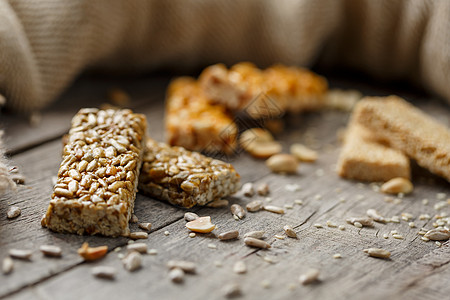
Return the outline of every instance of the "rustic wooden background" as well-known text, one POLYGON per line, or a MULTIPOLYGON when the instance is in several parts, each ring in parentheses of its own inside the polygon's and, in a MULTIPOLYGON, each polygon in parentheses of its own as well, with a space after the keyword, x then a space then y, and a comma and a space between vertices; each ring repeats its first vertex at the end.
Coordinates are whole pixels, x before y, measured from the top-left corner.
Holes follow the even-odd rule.
MULTIPOLYGON (((92 237, 53 233, 40 227, 40 219, 46 209, 52 191, 52 177, 56 175, 60 161, 61 137, 68 129, 71 118, 79 108, 97 106, 107 101, 105 95, 110 87, 120 87, 127 91, 133 99, 131 108, 148 116, 150 137, 163 141, 164 92, 169 79, 166 75, 140 78, 121 79, 86 77, 81 79, 52 106, 43 112, 41 123, 32 127, 24 117, 4 113, 0 115, 0 127, 5 128, 9 157, 26 177, 26 185, 19 187, 17 193, 10 193, 0 199, 0 258, 3 259, 11 248, 29 249, 34 251, 31 261, 14 260, 15 270, 9 275, 0 275, 0 299, 178 299, 223 299, 223 287, 230 283, 240 283, 244 299, 447 299, 450 292, 450 252, 448 242, 439 247, 433 242, 423 242, 417 234, 421 227, 431 228, 432 220, 419 220, 418 215, 428 213, 431 217, 438 213, 433 206, 438 202, 437 193, 446 193, 450 199, 450 184, 415 166, 413 170, 414 193, 394 202, 385 202, 385 195, 375 192, 370 185, 339 179, 334 170, 339 151, 338 130, 346 125, 348 112, 328 111, 288 117, 286 130, 278 136, 287 152, 292 142, 301 142, 318 149, 321 158, 315 163, 302 163, 297 175, 287 176, 271 174, 262 161, 254 159, 242 152, 230 160, 242 176, 242 182, 269 183, 271 204, 280 206, 292 204, 283 216, 267 212, 248 213, 246 219, 235 221, 228 208, 196 208, 191 210, 203 216, 210 215, 217 228, 215 234, 236 228, 241 234, 253 230, 266 230, 266 239, 273 247, 268 250, 257 250, 246 247, 241 239, 225 242, 218 241, 214 234, 198 235, 194 238, 189 238, 183 217, 186 210, 138 194, 134 211, 141 222, 151 222, 153 227, 148 240, 143 240, 150 248, 159 250, 157 255, 144 255, 143 268, 131 274, 123 268, 117 253, 124 253, 128 238, 92 237), (407 212, 413 214, 417 228, 410 228, 407 222, 383 224, 376 224, 374 228, 357 228, 345 223, 345 218, 364 215, 368 208, 374 208, 387 217, 407 212), (166 262, 171 259, 183 259, 195 262, 198 268, 197 275, 187 275, 183 284, 174 284, 167 277, 166 262), (75 251, 86 241, 93 245, 108 245, 111 252, 102 260, 90 263, 84 262, 75 251), (116 266, 118 273, 114 281, 94 278, 89 270, 96 265, 116 266), (298 283, 298 276, 310 268, 320 269, 320 282, 305 287, 298 283), (56 244, 63 248, 63 258, 46 258, 37 250, 41 244, 56 244), (369 247, 380 247, 392 252, 391 260, 369 258, 362 250, 369 247), (274 234, 283 234, 283 227, 287 224, 294 226, 299 239, 275 239, 274 234), (22 213, 17 219, 8 220, 5 215, 10 205, 20 206, 22 213), (243 260, 249 269, 246 274, 235 274, 231 268, 237 260, 243 260), (384 239, 382 235, 396 229, 405 240, 384 239), (345 231, 325 226, 327 220, 346 227, 345 231), (286 189, 287 184, 298 184, 298 190, 286 189), (293 204, 295 199, 304 200, 302 205, 293 204), (323 224, 322 230, 314 227, 315 222, 323 224), (341 253, 342 259, 332 258, 335 253, 341 253), (269 282, 271 287, 263 287, 262 282, 269 282), (215 244, 217 249, 208 248, 209 243, 215 244), (429 199, 429 204, 423 204, 422 199, 429 199), (119 252, 113 251, 116 247, 123 247, 119 252)), ((372 82, 342 80, 338 77, 330 81, 333 87, 357 88, 367 95, 383 95, 398 93, 450 126, 450 109, 443 102, 403 89, 381 88, 372 82)), ((264 197, 255 196, 251 199, 238 195, 229 198, 230 202, 244 205, 251 200, 260 198, 269 203, 264 197)), ((450 204, 438 212, 450 213, 450 204)), ((131 224, 132 229, 138 230, 136 224, 131 224)))

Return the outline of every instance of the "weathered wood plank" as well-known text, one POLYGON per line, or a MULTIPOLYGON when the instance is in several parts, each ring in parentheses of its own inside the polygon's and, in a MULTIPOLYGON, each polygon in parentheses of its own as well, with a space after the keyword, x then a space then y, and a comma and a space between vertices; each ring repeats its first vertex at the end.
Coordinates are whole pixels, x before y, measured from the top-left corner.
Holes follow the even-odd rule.
MULTIPOLYGON (((217 233, 236 228, 242 233, 252 230, 265 230, 272 249, 256 251, 245 246, 242 238, 236 241, 220 242, 211 234, 189 238, 182 215, 186 211, 139 195, 136 204, 136 213, 141 221, 151 221, 155 226, 145 244, 160 251, 157 256, 144 256, 144 268, 131 274, 124 270, 115 252, 98 262, 82 263, 75 251, 85 239, 95 245, 108 244, 111 248, 126 244, 125 238, 115 239, 55 234, 39 227, 39 219, 46 207, 51 191, 51 176, 55 176, 60 160, 60 142, 54 141, 12 157, 28 178, 27 186, 20 189, 17 195, 9 195, 6 201, 0 201, 0 214, 4 215, 8 204, 16 203, 24 208, 22 216, 15 220, 0 219, 0 251, 2 258, 10 247, 37 249, 43 243, 54 243, 62 246, 65 252, 64 259, 44 259, 36 250, 32 262, 17 262, 15 271, 7 276, 1 274, 0 297, 8 295, 15 299, 45 298, 86 299, 103 298, 144 298, 152 297, 160 299, 186 298, 203 299, 207 297, 220 298, 223 285, 237 281, 242 287, 245 299, 265 298, 276 299, 296 298, 317 299, 383 299, 388 298, 409 299, 446 298, 450 290, 444 279, 450 272, 450 258, 448 244, 438 248, 434 243, 421 241, 416 234, 420 226, 431 228, 431 221, 417 219, 420 213, 433 216, 438 212, 432 207, 440 200, 435 197, 438 192, 450 195, 450 184, 415 167, 413 179, 415 186, 414 194, 394 203, 386 202, 383 195, 372 190, 372 186, 339 179, 334 170, 339 150, 336 134, 337 129, 345 125, 347 114, 336 112, 323 112, 288 118, 286 131, 279 136, 285 149, 293 142, 303 142, 317 148, 320 153, 319 161, 313 164, 301 164, 298 175, 286 176, 271 174, 262 161, 253 159, 243 153, 231 159, 244 181, 267 182, 271 186, 270 202, 261 197, 264 202, 276 205, 293 204, 295 199, 303 199, 303 205, 295 205, 282 216, 267 212, 250 213, 242 221, 234 221, 228 209, 197 208, 192 210, 202 215, 210 215, 218 226, 217 233), (387 217, 407 212, 414 215, 417 228, 410 228, 407 222, 383 224, 376 224, 374 228, 357 228, 345 223, 345 218, 364 215, 368 208, 374 208, 387 217), (183 259, 196 261, 199 275, 187 275, 185 284, 175 285, 167 279, 166 262, 171 259, 183 259), (119 271, 116 281, 111 282, 90 277, 90 269, 97 265, 114 265, 119 271), (321 282, 310 286, 300 286, 297 277, 311 266, 321 270, 321 282), (382 247, 392 252, 391 260, 381 260, 368 257, 361 250, 368 247, 382 247), (294 226, 300 238, 279 240, 272 237, 276 234, 283 234, 282 227, 287 224, 294 226), (244 260, 248 267, 248 273, 244 275, 233 274, 232 267, 237 260, 244 260), (404 236, 405 240, 384 239, 382 235, 396 229, 404 236), (327 220, 346 227, 345 231, 325 226, 327 220), (296 191, 286 189, 286 184, 297 184, 300 188, 296 191), (271 281, 271 288, 265 289, 260 285, 263 280, 271 281), (344 258, 335 260, 332 255, 339 252, 344 258), (214 266, 216 260, 224 263, 222 268, 214 266), (272 264, 264 260, 266 255, 276 262, 272 264), (325 228, 314 228, 314 223, 322 223, 325 228), (430 199, 428 206, 421 203, 424 198, 430 199), (209 243, 215 244, 217 249, 208 248, 209 243)), ((159 140, 163 137, 163 107, 161 103, 142 106, 137 110, 146 113, 149 119, 151 136, 159 140)), ((434 102, 418 102, 423 108, 450 125, 449 109, 434 102)), ((237 195, 229 200, 243 205, 253 200, 237 195)), ((441 212, 450 213, 448 204, 441 212)))

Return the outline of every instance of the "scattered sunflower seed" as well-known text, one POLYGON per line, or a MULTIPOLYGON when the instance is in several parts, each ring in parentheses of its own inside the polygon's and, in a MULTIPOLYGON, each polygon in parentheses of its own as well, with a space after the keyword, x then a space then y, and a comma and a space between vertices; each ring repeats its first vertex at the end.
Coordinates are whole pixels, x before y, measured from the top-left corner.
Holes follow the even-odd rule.
POLYGON ((158 254, 158 250, 156 249, 149 249, 147 252, 147 254, 152 255, 157 255, 158 254))
POLYGON ((293 205, 291 204, 284 204, 284 208, 287 209, 293 209, 293 205))
POLYGON ((2 271, 4 275, 8 274, 12 272, 14 267, 14 263, 10 256, 6 257, 5 257, 2 262, 2 271))
POLYGON ((268 243, 262 240, 251 237, 246 237, 244 240, 244 242, 247 246, 264 249, 271 248, 271 245, 268 243))
POLYGON ((244 261, 240 260, 236 262, 233 267, 233 271, 238 274, 243 274, 247 272, 247 267, 244 261))
POLYGON ((413 190, 413 184, 408 179, 400 177, 398 177, 390 180, 384 183, 381 187, 381 192, 391 194, 396 194, 400 193, 407 194, 411 193, 413 190))
POLYGON ((130 252, 134 251, 146 254, 148 250, 148 248, 147 244, 143 243, 135 243, 127 246, 127 251, 130 252))
POLYGON ((299 163, 296 157, 292 155, 282 153, 284 154, 276 154, 267 159, 266 162, 267 167, 273 172, 278 173, 287 173, 289 174, 296 173, 299 163))
POLYGON ((362 226, 373 227, 374 225, 374 223, 372 219, 367 217, 353 217, 346 220, 349 224, 352 224, 357 227, 362 228, 357 225, 354 223, 358 223, 362 225, 362 226))
POLYGON ((263 202, 260 200, 256 200, 247 204, 246 207, 247 211, 252 212, 256 212, 261 210, 263 206, 263 202))
POLYGON ((129 235, 130 238, 133 239, 147 239, 148 237, 148 233, 146 232, 131 232, 129 235))
POLYGON ((138 224, 139 228, 149 231, 151 230, 152 224, 150 223, 140 223, 138 224))
POLYGON ((362 250, 369 255, 369 256, 379 258, 389 258, 391 254, 389 251, 383 249, 377 248, 370 248, 362 250))
POLYGON ((280 214, 284 214, 285 212, 283 208, 271 205, 267 205, 263 207, 264 209, 264 210, 275 213, 280 214))
POLYGON ((239 231, 237 230, 234 230, 230 231, 224 232, 218 235, 219 240, 228 240, 238 238, 239 234, 239 231))
POLYGON ((291 154, 295 156, 299 161, 309 162, 313 162, 317 160, 318 156, 317 152, 301 144, 296 143, 291 145, 290 150, 291 154))
POLYGON ((31 250, 15 249, 10 249, 9 252, 9 256, 13 258, 28 260, 30 259, 32 255, 32 251, 31 250))
POLYGON ((262 183, 257 186, 256 190, 258 194, 258 195, 263 196, 265 196, 269 194, 269 185, 266 183, 262 183))
POLYGON ((269 289, 271 285, 270 281, 268 280, 262 280, 261 282, 261 286, 266 289, 269 289))
POLYGON ((254 191, 253 184, 250 182, 243 184, 241 190, 243 195, 247 197, 251 197, 253 196, 255 192, 254 191))
POLYGON ((184 271, 186 273, 196 274, 196 264, 193 262, 182 260, 171 260, 167 262, 167 267, 170 269, 178 268, 184 271))
POLYGON ((283 228, 287 236, 291 238, 298 238, 296 233, 293 228, 289 225, 285 225, 283 228))
POLYGON ((230 209, 232 214, 240 219, 243 219, 245 217, 246 213, 244 209, 238 204, 233 204, 230 209))
POLYGON ((8 219, 12 219, 18 217, 21 213, 21 209, 19 207, 15 206, 11 206, 7 212, 7 217, 8 219))
POLYGON ((130 252, 123 260, 124 268, 129 271, 132 272, 140 268, 142 264, 142 256, 139 252, 133 251, 134 252, 130 252))
POLYGON ((448 229, 444 228, 435 228, 437 229, 432 229, 425 233, 427 234, 423 235, 430 240, 438 241, 442 240, 446 240, 450 238, 450 232, 448 229))
POLYGON ((231 298, 240 297, 242 294, 241 288, 238 284, 234 283, 230 284, 228 284, 224 286, 223 291, 224 296, 227 298, 231 298))
POLYGON ((60 247, 53 245, 41 245, 39 249, 45 256, 56 257, 61 257, 62 255, 62 251, 60 247))
POLYGON ((305 274, 300 275, 299 280, 301 284, 306 285, 310 284, 319 280, 320 271, 316 269, 311 269, 304 273, 305 274))
POLYGON ((326 223, 327 226, 331 228, 335 228, 339 226, 333 223, 329 220, 327 220, 326 223))
POLYGON ((263 238, 263 237, 265 233, 264 231, 250 231, 252 232, 247 232, 244 236, 244 238, 250 237, 252 238, 259 239, 263 238))
POLYGON ((297 184, 286 184, 285 187, 286 190, 291 192, 295 192, 301 190, 301 186, 297 184))
POLYGON ((168 276, 171 281, 175 283, 180 283, 184 281, 184 275, 185 275, 184 271, 180 268, 174 267, 176 268, 171 269, 169 272, 168 276))
POLYGON ((374 209, 368 209, 366 213, 368 216, 376 222, 382 223, 386 223, 386 219, 382 216, 374 209))
POLYGON ((184 215, 184 219, 188 222, 194 221, 195 220, 199 218, 200 217, 196 214, 192 212, 186 212, 184 215))
POLYGON ((115 278, 117 272, 115 268, 110 266, 96 266, 91 269, 92 276, 93 275, 99 278, 109 279, 111 280, 115 278))
POLYGON ((354 226, 358 228, 362 228, 363 226, 361 223, 356 221, 356 222, 353 223, 354 226))

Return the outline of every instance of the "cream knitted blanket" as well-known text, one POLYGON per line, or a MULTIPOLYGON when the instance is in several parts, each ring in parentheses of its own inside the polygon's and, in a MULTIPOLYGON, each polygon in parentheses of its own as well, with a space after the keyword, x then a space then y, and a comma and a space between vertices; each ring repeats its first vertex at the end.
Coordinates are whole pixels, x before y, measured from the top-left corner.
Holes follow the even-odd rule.
POLYGON ((0 94, 4 95, 10 108, 20 111, 30 111, 41 108, 57 98, 83 70, 92 68, 108 71, 149 71, 159 68, 191 68, 219 62, 230 64, 248 59, 263 67, 276 62, 308 66, 318 61, 329 67, 350 67, 386 80, 407 79, 450 101, 450 0, 223 0, 35 0, 0 0, 0 94))

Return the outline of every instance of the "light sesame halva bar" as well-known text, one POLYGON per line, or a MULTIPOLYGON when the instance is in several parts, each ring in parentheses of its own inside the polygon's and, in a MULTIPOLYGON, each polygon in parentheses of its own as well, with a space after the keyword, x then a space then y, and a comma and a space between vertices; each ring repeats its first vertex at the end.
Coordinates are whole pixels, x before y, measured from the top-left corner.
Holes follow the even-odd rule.
POLYGON ((340 176, 345 178, 363 181, 376 182, 384 182, 396 177, 410 178, 410 163, 408 158, 401 152, 391 148, 376 139, 372 133, 361 125, 356 122, 354 118, 349 122, 344 139, 344 144, 340 153, 337 165, 337 171, 340 176))
POLYGON ((373 132, 377 137, 387 140, 392 147, 403 152, 409 157, 415 159, 419 165, 427 169, 435 174, 443 177, 450 182, 450 130, 445 126, 401 98, 396 96, 390 96, 388 97, 366 97, 357 104, 358 113, 357 121, 373 132))
POLYGON ((141 114, 135 114, 129 110, 100 110, 93 108, 79 110, 72 120, 72 126, 67 136, 57 180, 48 209, 42 221, 42 225, 54 231, 82 234, 99 234, 109 236, 129 235, 128 223, 132 215, 140 170, 145 146, 146 118, 141 114))
POLYGON ((166 103, 166 123, 167 143, 173 146, 181 146, 187 149, 197 151, 204 151, 210 153, 220 152, 230 154, 235 150, 238 130, 236 125, 223 106, 211 104, 202 91, 197 81, 189 77, 181 77, 171 82, 168 89, 166 103))
POLYGON ((205 69, 201 74, 199 78, 200 83, 207 96, 216 103, 220 103, 232 111, 246 111, 252 118, 271 117, 281 117, 284 112, 296 113, 307 110, 314 110, 323 107, 328 86, 326 79, 306 69, 277 65, 261 70, 251 63, 243 62, 235 65, 228 69, 222 64, 213 65, 205 69))
POLYGON ((232 165, 219 160, 208 157, 196 152, 192 152, 187 150, 182 147, 172 147, 164 143, 159 143, 148 138, 146 151, 139 181, 139 190, 145 194, 155 198, 167 201, 172 204, 189 208, 195 205, 204 205, 210 202, 232 194, 236 192, 240 186, 240 177, 232 165))

